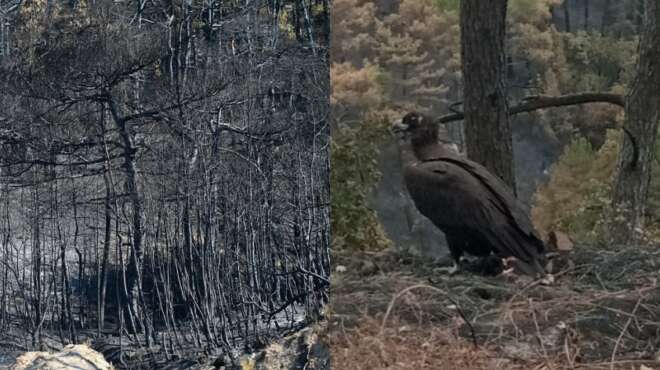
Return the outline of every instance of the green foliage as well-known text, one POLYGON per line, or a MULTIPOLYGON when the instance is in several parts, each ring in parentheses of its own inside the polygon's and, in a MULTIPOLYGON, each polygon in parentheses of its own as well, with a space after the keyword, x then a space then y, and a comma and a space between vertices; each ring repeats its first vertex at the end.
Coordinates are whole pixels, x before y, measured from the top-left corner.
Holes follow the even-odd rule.
POLYGON ((512 0, 508 2, 508 17, 514 21, 514 23, 527 24, 533 24, 541 29, 545 29, 549 28, 551 19, 551 8, 561 3, 561 0, 512 0))
POLYGON ((287 35, 288 38, 292 40, 296 38, 295 31, 293 20, 294 18, 290 12, 285 8, 278 14, 278 25, 280 30, 283 34, 287 35))
POLYGON ((390 99, 398 104, 408 104, 426 111, 436 109, 446 101, 451 87, 457 76, 460 66, 456 61, 460 53, 459 46, 458 21, 456 14, 438 11, 431 0, 401 0, 398 13, 388 15, 376 23, 375 39, 378 45, 375 49, 374 62, 381 66, 389 78, 384 86, 390 99))
MULTIPOLYGON (((610 240, 609 229, 610 222, 619 215, 612 207, 611 200, 612 182, 616 174, 616 166, 620 145, 620 131, 609 130, 605 144, 596 152, 585 138, 577 138, 569 145, 552 169, 552 175, 550 181, 539 189, 536 195, 532 216, 536 226, 544 235, 553 230, 559 230, 567 233, 576 241, 586 243, 604 243, 610 240)), ((653 164, 653 176, 650 184, 646 236, 657 241, 660 236, 660 227, 657 221, 660 217, 660 165, 656 160, 653 164)), ((660 147, 656 147, 656 158, 660 158, 660 147)))
POLYGON ((391 121, 387 114, 379 113, 367 114, 357 126, 353 127, 342 125, 334 130, 332 134, 331 158, 332 168, 331 176, 332 212, 331 216, 332 232, 332 245, 335 250, 345 248, 363 250, 383 249, 389 246, 390 242, 377 218, 375 211, 369 207, 369 196, 371 192, 381 178, 377 160, 379 153, 379 148, 388 136, 388 128, 391 121))
POLYGON ((333 248, 364 249, 383 249, 391 244, 369 203, 371 193, 381 177, 377 161, 380 147, 388 134, 391 117, 386 109, 393 101, 400 110, 419 109, 440 110, 451 92, 457 93, 460 73, 459 57, 460 53, 457 15, 458 1, 412 0, 400 0, 397 14, 389 14, 379 17, 379 5, 373 1, 361 0, 335 0, 333 4, 331 56, 332 60, 331 74, 332 86, 331 104, 334 120, 340 123, 333 129, 331 150, 332 170, 331 176, 333 248))
MULTIPOLYGON (((394 102, 409 109, 423 109, 434 113, 445 113, 445 102, 460 100, 461 82, 460 73, 459 0, 400 0, 397 14, 383 14, 381 3, 365 0, 338 0, 333 3, 333 59, 333 113, 342 119, 360 119, 361 125, 336 129, 333 135, 333 225, 337 244, 368 248, 379 245, 383 234, 373 212, 368 207, 367 196, 379 176, 375 162, 378 153, 374 135, 378 135, 378 119, 362 118, 366 112, 380 108, 394 102)), ((595 241, 606 236, 607 225, 602 221, 613 216, 609 201, 618 151, 618 132, 608 132, 605 145, 598 150, 593 150, 587 139, 576 139, 567 144, 575 131, 585 134, 596 132, 591 141, 597 146, 602 142, 606 128, 618 127, 621 119, 618 108, 591 105, 578 108, 537 111, 538 122, 559 145, 566 145, 566 151, 554 168, 551 181, 538 191, 534 220, 544 232, 557 229, 569 232, 576 240, 595 241)), ((551 8, 561 4, 562 0, 510 0, 508 12, 508 52, 516 66, 529 71, 541 94, 556 95, 586 91, 607 91, 625 94, 634 70, 637 40, 634 36, 614 37, 612 31, 603 36, 597 32, 562 33, 553 27, 551 8)), ((657 179, 658 164, 654 163, 654 172, 649 201, 649 225, 660 219, 660 183, 657 179)))
POLYGON ((617 133, 613 131, 608 133, 608 138, 605 144, 599 151, 594 151, 588 141, 583 138, 577 138, 569 145, 552 169, 552 175, 550 181, 539 189, 536 195, 535 206, 532 211, 532 217, 538 229, 544 234, 554 230, 566 232, 575 240, 583 242, 595 242, 598 236, 597 227, 600 223, 601 218, 608 209, 610 204, 611 182, 615 169, 618 150, 618 140, 617 133))
POLYGON ((558 32, 552 25, 551 7, 562 3, 557 0, 513 0, 509 2, 508 17, 509 22, 510 54, 515 61, 528 61, 530 70, 539 82, 539 86, 545 94, 555 95, 585 91, 612 91, 629 84, 634 68, 637 43, 636 37, 620 38, 595 32, 580 31, 576 33, 558 32))
POLYGON ((602 35, 598 33, 589 33, 582 31, 575 34, 565 34, 565 53, 568 65, 569 76, 567 82, 571 89, 577 91, 587 91, 591 90, 604 91, 610 90, 615 84, 628 85, 631 80, 635 62, 637 44, 637 40, 625 40, 602 35))
POLYGON ((439 11, 443 11, 444 12, 449 11, 458 12, 460 7, 460 0, 433 0, 433 4, 439 11))
MULTIPOLYGON (((459 92, 458 85, 460 70, 459 58, 460 54, 458 16, 457 12, 438 10, 435 0, 399 0, 398 13, 388 13, 379 17, 379 6, 376 2, 363 0, 337 0, 333 2, 331 56, 333 64, 349 63, 358 69, 368 66, 376 66, 381 72, 382 86, 388 99, 399 104, 404 104, 428 111, 441 109, 447 100, 456 100, 458 96, 448 96, 459 92)), ((459 6, 457 0, 453 7, 459 6)), ((344 68, 347 73, 351 70, 344 68)))
POLYGON ((330 53, 333 63, 338 63, 349 62, 357 67, 361 67, 365 60, 372 61, 375 53, 375 49, 378 45, 375 39, 375 35, 377 24, 377 8, 374 2, 362 0, 332 0, 331 33, 331 49, 330 53))
POLYGON ((652 165, 652 175, 651 182, 649 186, 649 195, 646 213, 646 230, 645 230, 647 237, 656 242, 660 240, 660 131, 656 138, 656 143, 654 159, 652 165))

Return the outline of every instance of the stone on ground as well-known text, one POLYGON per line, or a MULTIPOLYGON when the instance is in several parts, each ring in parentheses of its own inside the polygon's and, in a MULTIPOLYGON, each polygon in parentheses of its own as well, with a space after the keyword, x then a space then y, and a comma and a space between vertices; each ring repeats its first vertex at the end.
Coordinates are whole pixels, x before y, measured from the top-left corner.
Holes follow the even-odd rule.
POLYGON ((103 355, 93 350, 85 345, 68 345, 61 351, 56 353, 40 352, 26 352, 17 359, 15 365, 10 369, 19 370, 62 370, 66 369, 89 370, 112 370, 115 368, 106 361, 103 355))

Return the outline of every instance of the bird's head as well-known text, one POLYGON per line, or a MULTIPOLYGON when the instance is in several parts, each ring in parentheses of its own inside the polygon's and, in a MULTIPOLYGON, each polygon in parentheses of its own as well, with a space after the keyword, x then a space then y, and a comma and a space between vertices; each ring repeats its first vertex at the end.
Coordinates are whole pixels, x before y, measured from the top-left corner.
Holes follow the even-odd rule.
POLYGON ((436 142, 438 138, 438 126, 434 123, 432 118, 417 112, 409 112, 402 119, 392 124, 391 131, 401 139, 411 139, 413 145, 419 144, 436 142))
POLYGON ((393 133, 398 134, 404 133, 408 133, 412 132, 421 127, 425 118, 422 114, 415 112, 408 113, 399 120, 393 123, 391 129, 393 133))
POLYGON ((410 112, 391 125, 391 132, 403 143, 409 142, 415 150, 428 146, 437 146, 438 144, 445 149, 458 154, 458 148, 452 140, 446 127, 441 124, 436 124, 432 118, 423 114, 416 112, 410 112))

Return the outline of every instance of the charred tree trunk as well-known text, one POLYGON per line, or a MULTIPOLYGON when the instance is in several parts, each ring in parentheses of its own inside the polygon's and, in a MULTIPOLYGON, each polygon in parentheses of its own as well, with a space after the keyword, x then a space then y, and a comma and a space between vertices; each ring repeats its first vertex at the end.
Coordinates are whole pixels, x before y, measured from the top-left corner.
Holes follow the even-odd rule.
POLYGON ((39 190, 37 186, 34 193, 34 215, 32 235, 33 239, 32 246, 32 252, 33 266, 32 277, 34 301, 33 303, 34 317, 34 330, 32 334, 32 346, 42 346, 41 330, 43 321, 42 292, 41 276, 42 264, 41 236, 39 210, 40 199, 39 198, 39 190))
POLYGON ((631 88, 626 98, 625 118, 624 127, 629 134, 625 135, 618 162, 617 174, 612 199, 615 210, 621 212, 615 223, 613 235, 619 242, 634 241, 641 236, 639 232, 644 226, 643 217, 647 202, 656 137, 660 115, 660 64, 656 61, 660 60, 660 5, 654 0, 646 0, 645 26, 640 41, 640 53, 635 77, 631 88))
MULTIPOLYGON (((105 316, 105 308, 108 268, 108 264, 111 241, 112 215, 112 207, 111 203, 112 193, 112 187, 110 175, 107 171, 104 175, 104 180, 106 191, 104 203, 104 214, 105 218, 104 223, 104 236, 103 249, 100 270, 100 275, 98 278, 97 301, 98 309, 97 328, 99 335, 104 326, 105 316)), ((108 162, 108 172, 110 165, 108 162)))
MULTIPOLYGON (((8 300, 9 294, 8 284, 9 278, 9 269, 6 263, 2 263, 2 294, 0 300, 0 329, 4 329, 7 327, 9 314, 8 309, 9 304, 8 300)), ((3 220, 4 232, 2 243, 2 252, 4 256, 8 256, 9 245, 11 236, 11 231, 10 204, 7 187, 3 185, 2 190, 2 194, 5 208, 5 212, 3 220)), ((2 171, 0 167, 0 175, 2 175, 2 171)))
POLYGON ((470 159, 482 164, 492 172, 501 178, 515 191, 515 184, 512 155, 512 139, 505 82, 506 75, 505 40, 506 14, 507 0, 484 1, 474 0, 462 0, 460 6, 461 51, 464 86, 463 100, 465 119, 465 130, 467 154, 470 159))
MULTIPOLYGON (((71 340, 75 342, 76 338, 76 332, 74 318, 71 301, 72 301, 72 294, 69 279, 66 250, 67 245, 64 241, 62 234, 60 223, 58 221, 58 231, 60 243, 61 273, 62 284, 64 291, 62 296, 63 302, 63 329, 67 329, 67 334, 71 340)), ((79 228, 76 201, 77 203, 75 188, 72 194, 71 204, 73 205, 73 213, 75 228, 73 244, 76 248, 79 235, 79 228)))
MULTIPOLYGON (((101 135, 104 143, 103 152, 106 162, 106 166, 103 177, 105 188, 104 211, 104 228, 103 249, 101 258, 97 263, 96 277, 97 281, 96 291, 97 299, 96 303, 97 315, 96 321, 97 329, 97 336, 101 337, 101 332, 104 327, 105 317, 105 305, 107 281, 107 271, 110 246, 111 232, 111 193, 109 177, 110 163, 108 156, 106 139, 105 124, 103 118, 100 123, 101 129, 101 135)), ((105 110, 101 108, 101 117, 104 118, 105 114, 105 110)))
POLYGON ((124 147, 123 157, 126 182, 126 190, 131 203, 132 219, 132 236, 130 254, 128 264, 127 288, 128 292, 127 300, 131 311, 145 331, 146 346, 151 346, 151 326, 145 309, 141 271, 143 263, 143 250, 142 246, 144 210, 141 199, 136 162, 136 149, 133 138, 125 118, 121 116, 114 101, 110 98, 108 104, 114 122, 124 147))

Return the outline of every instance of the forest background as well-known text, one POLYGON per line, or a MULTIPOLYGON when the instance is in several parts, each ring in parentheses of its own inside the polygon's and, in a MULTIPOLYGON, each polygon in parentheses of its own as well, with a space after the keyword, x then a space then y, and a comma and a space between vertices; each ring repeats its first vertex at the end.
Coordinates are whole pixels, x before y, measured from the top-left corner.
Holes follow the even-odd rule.
MULTIPOLYGON (((424 0, 377 1, 336 0, 334 4, 331 59, 333 126, 332 176, 333 242, 335 249, 381 249, 392 245, 426 254, 437 254, 444 244, 431 241, 439 237, 432 226, 411 213, 410 202, 402 199, 397 154, 387 130, 389 122, 402 111, 421 110, 436 116, 450 113, 450 105, 462 99, 460 63, 459 1, 424 0)), ((598 103, 542 110, 513 117, 514 163, 519 197, 531 207, 534 224, 544 236, 554 230, 567 233, 573 240, 588 243, 607 242, 607 218, 612 217, 610 196, 620 142, 623 111, 620 107, 598 103)), ((527 96, 540 95, 554 96, 589 91, 625 94, 632 79, 643 12, 640 1, 605 1, 511 0, 507 17, 507 75, 511 105, 527 96)), ((657 179, 658 161, 655 160, 644 237, 655 240, 659 237, 660 184, 657 179)), ((459 147, 463 144, 462 125, 451 123, 449 128, 459 147)))
MULTIPOLYGON (((624 111, 620 105, 596 103, 551 108, 511 116, 515 185, 518 198, 529 207, 535 226, 546 240, 554 232, 556 242, 547 243, 552 256, 547 268, 559 278, 554 286, 541 286, 517 276, 483 276, 467 273, 449 276, 438 268, 448 261, 444 237, 411 203, 401 177, 399 154, 388 127, 406 111, 419 110, 438 118, 459 110, 463 94, 459 0, 337 0, 333 2, 331 57, 332 151, 332 273, 329 338, 334 367, 364 369, 650 369, 660 365, 658 330, 660 299, 658 291, 660 191, 658 149, 651 163, 651 181, 643 228, 633 228, 639 239, 627 239, 611 225, 631 224, 613 199, 620 187, 614 188, 620 152, 629 153, 631 140, 623 138, 624 111)), ((520 106, 527 98, 594 92, 611 94, 619 99, 629 93, 635 78, 640 32, 657 29, 653 16, 645 18, 644 1, 574 0, 509 0, 506 18, 506 79, 509 107, 520 106)), ((463 122, 455 121, 446 126, 460 150, 465 150, 463 122)), ((481 40, 471 37, 473 48, 481 40)), ((654 114, 648 106, 641 111, 654 114)))

